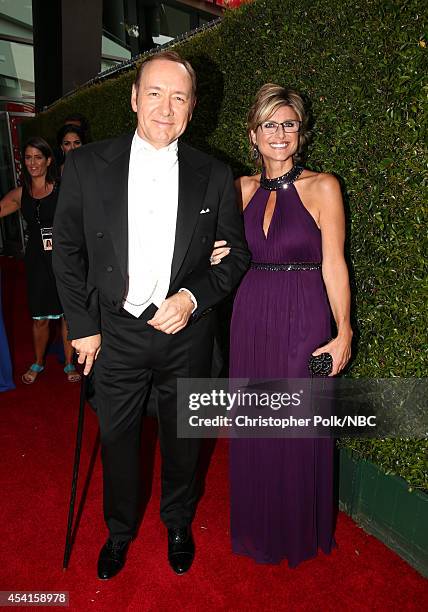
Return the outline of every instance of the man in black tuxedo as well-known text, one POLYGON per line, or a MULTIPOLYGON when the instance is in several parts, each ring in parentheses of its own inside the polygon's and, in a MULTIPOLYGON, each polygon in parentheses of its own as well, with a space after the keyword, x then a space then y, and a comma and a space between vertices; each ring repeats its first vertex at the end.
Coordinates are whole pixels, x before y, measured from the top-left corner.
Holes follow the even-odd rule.
POLYGON ((157 393, 159 432, 162 460, 161 517, 168 530, 168 559, 173 570, 180 575, 190 568, 195 554, 191 530, 198 494, 196 473, 200 442, 195 439, 177 439, 177 377, 209 377, 214 331, 213 307, 233 290, 250 264, 241 218, 236 204, 231 170, 223 163, 178 141, 192 115, 195 102, 196 78, 191 65, 174 52, 163 52, 149 58, 139 68, 130 101, 138 123, 136 133, 89 145, 68 154, 55 219, 53 261, 58 287, 72 342, 87 376, 94 365, 95 398, 100 426, 104 485, 104 514, 110 537, 99 553, 98 574, 101 579, 111 578, 124 566, 128 545, 136 533, 139 516, 139 444, 143 402, 153 385, 157 393), (210 266, 210 256, 215 239, 225 239, 232 249, 219 265, 210 266))

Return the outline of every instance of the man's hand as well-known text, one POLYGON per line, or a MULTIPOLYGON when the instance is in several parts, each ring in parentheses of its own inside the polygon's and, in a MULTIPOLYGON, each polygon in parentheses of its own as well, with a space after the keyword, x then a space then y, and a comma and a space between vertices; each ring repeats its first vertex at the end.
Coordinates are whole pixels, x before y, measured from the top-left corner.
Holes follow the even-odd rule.
POLYGON ((85 364, 83 373, 85 376, 89 374, 92 368, 95 359, 96 359, 101 348, 101 334, 90 336, 73 340, 70 342, 75 349, 78 356, 78 364, 85 364))
POLYGON ((184 328, 187 324, 193 309, 194 305, 189 295, 186 292, 182 291, 171 296, 162 302, 154 317, 150 320, 146 322, 158 330, 168 334, 175 334, 184 328))

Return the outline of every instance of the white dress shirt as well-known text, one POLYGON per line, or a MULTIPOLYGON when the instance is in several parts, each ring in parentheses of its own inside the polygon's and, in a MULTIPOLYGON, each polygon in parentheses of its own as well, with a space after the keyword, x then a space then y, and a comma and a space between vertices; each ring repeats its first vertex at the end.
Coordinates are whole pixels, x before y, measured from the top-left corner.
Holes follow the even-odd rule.
POLYGON ((156 149, 135 132, 131 147, 128 180, 128 285, 123 308, 137 318, 153 302, 158 308, 166 296, 169 288, 175 237, 178 200, 178 173, 177 140, 160 149, 156 149))

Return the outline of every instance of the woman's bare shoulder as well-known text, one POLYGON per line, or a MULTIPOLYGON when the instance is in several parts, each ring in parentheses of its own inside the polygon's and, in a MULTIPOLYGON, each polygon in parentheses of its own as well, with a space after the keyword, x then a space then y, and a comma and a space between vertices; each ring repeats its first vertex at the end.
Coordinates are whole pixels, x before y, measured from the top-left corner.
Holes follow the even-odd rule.
POLYGON ((236 188, 240 194, 242 205, 242 209, 246 209, 245 208, 259 187, 260 185, 260 174, 255 175, 247 176, 242 176, 235 180, 235 184, 236 188))
POLYGON ((337 178, 332 174, 323 172, 318 172, 310 170, 305 168, 298 180, 307 183, 311 187, 316 187, 326 191, 337 189, 339 186, 339 182, 337 178))

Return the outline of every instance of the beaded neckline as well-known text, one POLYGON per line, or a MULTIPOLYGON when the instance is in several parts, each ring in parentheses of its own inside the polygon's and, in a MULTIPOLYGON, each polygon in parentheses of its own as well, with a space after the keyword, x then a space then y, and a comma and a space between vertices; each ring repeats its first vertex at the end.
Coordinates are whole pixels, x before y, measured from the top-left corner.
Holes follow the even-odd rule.
POLYGON ((294 183, 301 174, 304 168, 298 165, 294 165, 288 172, 281 176, 271 179, 267 178, 265 174, 265 168, 263 168, 260 180, 260 186, 264 189, 269 191, 273 191, 281 189, 287 189, 290 184, 294 183))

